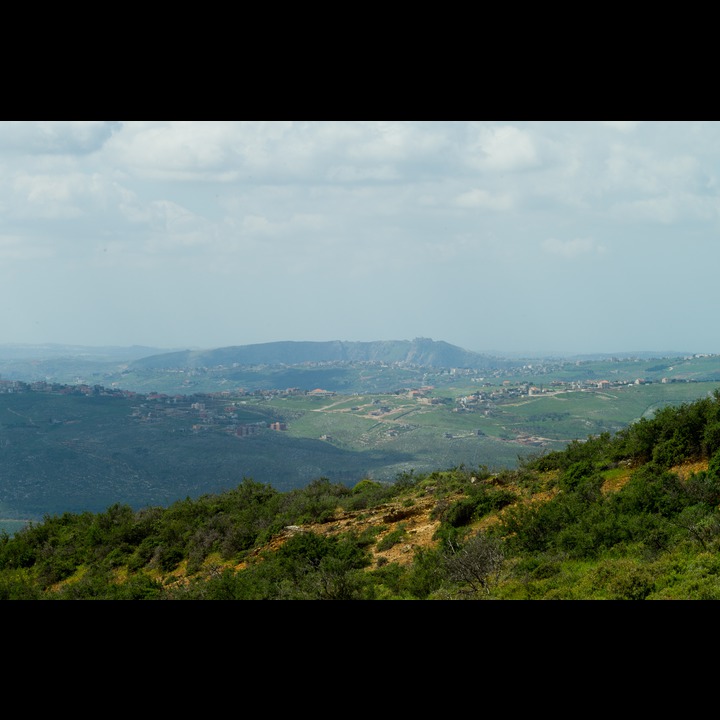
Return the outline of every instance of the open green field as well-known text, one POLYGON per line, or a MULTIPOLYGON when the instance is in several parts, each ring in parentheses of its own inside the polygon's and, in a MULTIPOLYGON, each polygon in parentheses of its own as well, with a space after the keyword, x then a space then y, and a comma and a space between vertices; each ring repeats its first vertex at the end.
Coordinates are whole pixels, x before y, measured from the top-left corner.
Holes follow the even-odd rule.
POLYGON ((418 469, 432 469, 460 464, 498 468, 515 465, 519 457, 560 448, 570 441, 606 432, 614 433, 643 416, 647 417, 664 405, 691 402, 720 388, 720 382, 685 382, 630 385, 605 389, 563 391, 496 401, 470 411, 461 410, 456 400, 478 388, 464 385, 436 389, 429 394, 428 400, 440 400, 437 404, 422 403, 406 394, 335 396, 326 398, 286 397, 263 401, 263 406, 275 408, 288 423, 289 436, 321 438, 339 448, 359 452, 393 450, 412 457, 411 461, 389 464, 386 469, 394 472, 406 470, 413 464, 418 469))
POLYGON ((648 417, 659 407, 691 401, 703 396, 720 386, 717 382, 693 384, 630 386, 609 390, 562 392, 550 397, 539 397, 499 406, 493 416, 493 421, 511 431, 522 432, 560 440, 582 439, 589 435, 597 435, 603 432, 613 433, 643 416, 648 417))
POLYGON ((288 420, 290 433, 300 436, 327 434, 337 435, 338 441, 354 447, 362 446, 362 436, 374 427, 401 432, 421 427, 435 428, 440 432, 468 432, 479 428, 492 437, 508 433, 536 433, 558 441, 566 441, 601 432, 613 432, 667 404, 679 404, 710 395, 720 387, 720 382, 682 383, 628 385, 606 389, 566 390, 493 402, 489 407, 468 411, 459 411, 457 399, 471 391, 465 386, 435 390, 429 394, 429 399, 440 399, 437 404, 423 404, 407 395, 359 395, 349 398, 334 396, 326 398, 284 397, 261 401, 264 408, 274 408, 288 420))

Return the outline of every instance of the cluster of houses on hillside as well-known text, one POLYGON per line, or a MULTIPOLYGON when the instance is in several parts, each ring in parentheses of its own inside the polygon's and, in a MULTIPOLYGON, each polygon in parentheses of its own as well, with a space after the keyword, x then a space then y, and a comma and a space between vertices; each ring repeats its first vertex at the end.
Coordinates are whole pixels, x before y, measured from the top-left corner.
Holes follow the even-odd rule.
POLYGON ((125 397, 129 398, 138 396, 140 394, 134 391, 109 388, 99 385, 91 385, 80 383, 71 385, 44 381, 27 382, 18 380, 6 380, 0 379, 0 394, 22 393, 29 392, 40 392, 67 395, 104 396, 125 397))
MULTIPOLYGON (((587 380, 566 382, 562 381, 552 381, 546 386, 538 386, 527 383, 514 384, 506 379, 500 386, 494 386, 487 383, 483 386, 487 389, 477 391, 469 395, 465 395, 457 398, 455 411, 467 411, 476 409, 483 405, 487 406, 495 402, 526 396, 527 397, 558 394, 563 392, 605 390, 636 385, 652 384, 653 381, 642 378, 637 378, 632 381, 587 380)), ((673 378, 662 378, 660 383, 691 382, 695 381, 678 380, 673 378)))

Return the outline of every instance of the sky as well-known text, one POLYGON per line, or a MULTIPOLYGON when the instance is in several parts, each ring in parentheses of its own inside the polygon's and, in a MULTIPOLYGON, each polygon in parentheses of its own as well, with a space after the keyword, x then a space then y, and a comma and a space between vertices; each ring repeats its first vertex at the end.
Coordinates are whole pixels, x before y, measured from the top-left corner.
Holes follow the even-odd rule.
POLYGON ((0 121, 0 344, 40 344, 205 349, 279 341, 357 341, 434 339, 480 353, 537 355, 657 352, 720 353, 720 335, 715 316, 720 298, 720 121, 199 121, 0 121))

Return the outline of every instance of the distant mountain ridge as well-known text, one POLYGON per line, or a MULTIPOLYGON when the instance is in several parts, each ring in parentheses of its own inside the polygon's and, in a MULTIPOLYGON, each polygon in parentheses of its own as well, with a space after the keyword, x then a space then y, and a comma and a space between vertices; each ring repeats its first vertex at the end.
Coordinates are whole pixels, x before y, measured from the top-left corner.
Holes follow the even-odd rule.
POLYGON ((109 361, 107 362, 130 360, 162 353, 173 352, 174 349, 137 345, 129 346, 93 346, 52 343, 30 344, 22 344, 2 343, 0 347, 0 359, 7 360, 40 359, 74 358, 93 361, 109 361))
POLYGON ((158 354, 138 359, 132 363, 132 367, 145 369, 210 367, 240 365, 294 365, 319 362, 382 362, 442 368, 464 368, 479 369, 517 365, 515 361, 466 350, 443 341, 434 341, 428 338, 416 338, 411 341, 406 340, 361 342, 349 341, 283 341, 226 347, 208 350, 190 350, 158 354))

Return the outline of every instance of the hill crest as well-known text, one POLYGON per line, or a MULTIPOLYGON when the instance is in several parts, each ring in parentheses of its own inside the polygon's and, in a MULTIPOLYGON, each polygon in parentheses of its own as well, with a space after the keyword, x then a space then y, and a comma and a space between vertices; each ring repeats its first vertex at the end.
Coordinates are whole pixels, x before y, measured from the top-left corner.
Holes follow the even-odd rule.
POLYGON ((190 350, 157 354, 138 359, 132 363, 133 367, 147 369, 212 367, 234 365, 296 365, 310 363, 339 362, 382 362, 431 367, 480 369, 489 367, 510 366, 518 363, 512 361, 463 349, 443 341, 437 341, 427 338, 416 338, 411 341, 405 340, 360 342, 356 341, 283 341, 226 347, 208 350, 190 350))

